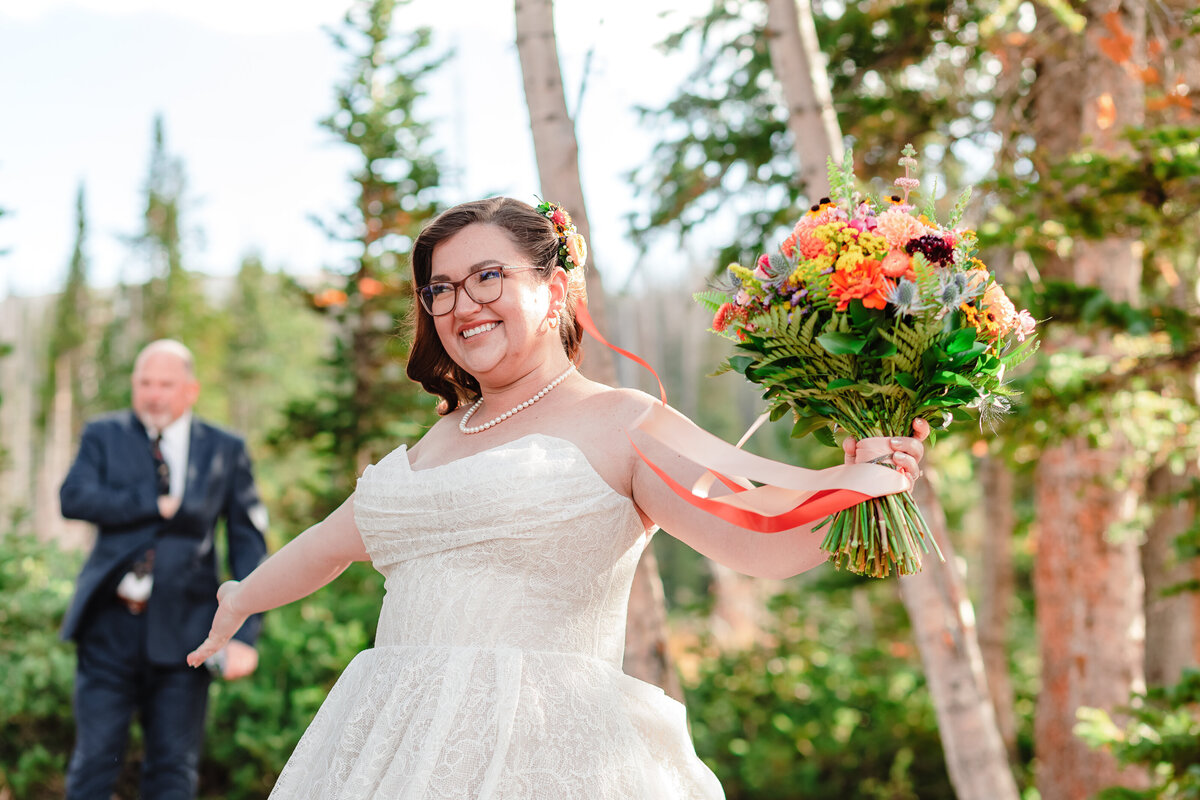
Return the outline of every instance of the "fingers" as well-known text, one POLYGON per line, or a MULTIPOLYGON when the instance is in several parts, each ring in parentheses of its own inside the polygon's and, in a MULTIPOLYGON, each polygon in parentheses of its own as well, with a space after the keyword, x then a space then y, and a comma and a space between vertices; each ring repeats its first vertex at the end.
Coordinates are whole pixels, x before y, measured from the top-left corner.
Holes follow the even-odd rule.
POLYGON ((187 664, 194 668, 200 666, 220 649, 221 644, 214 642, 211 635, 199 647, 187 656, 187 664))
POLYGON ((893 462, 898 469, 909 477, 914 480, 920 476, 919 461, 908 454, 900 451, 896 451, 893 456, 893 462))
POLYGON ((913 420, 912 425, 915 437, 920 441, 924 441, 929 435, 931 431, 931 426, 924 418, 917 418, 913 420))
POLYGON ((844 463, 849 464, 854 464, 856 459, 857 441, 852 437, 848 437, 842 441, 842 448, 844 452, 844 463))

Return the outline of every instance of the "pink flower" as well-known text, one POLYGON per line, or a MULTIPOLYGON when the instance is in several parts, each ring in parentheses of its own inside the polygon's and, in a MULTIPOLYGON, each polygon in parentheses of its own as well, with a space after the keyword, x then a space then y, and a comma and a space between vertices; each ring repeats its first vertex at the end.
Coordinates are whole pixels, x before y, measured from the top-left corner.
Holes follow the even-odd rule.
POLYGON ((758 260, 753 274, 755 278, 762 280, 770 280, 771 276, 769 271, 770 263, 769 255, 762 254, 758 260))
POLYGON ((877 217, 876 234, 885 237, 891 249, 903 248, 908 242, 925 234, 925 226, 909 214, 894 206, 885 211, 877 217))
POLYGON ((1036 322, 1033 318, 1028 310, 1022 310, 1017 314, 1015 322, 1015 334, 1020 342, 1024 342, 1026 338, 1032 334, 1036 326, 1036 322))
POLYGON ((549 219, 556 225, 561 226, 565 226, 568 220, 565 211, 560 208, 556 208, 549 219))

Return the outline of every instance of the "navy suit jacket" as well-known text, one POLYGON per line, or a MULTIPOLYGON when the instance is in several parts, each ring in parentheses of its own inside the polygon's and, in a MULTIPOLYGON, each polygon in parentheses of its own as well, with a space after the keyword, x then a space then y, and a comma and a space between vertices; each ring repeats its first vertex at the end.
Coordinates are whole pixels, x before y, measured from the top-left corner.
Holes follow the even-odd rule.
MULTIPOLYGON (((90 622, 90 610, 113 597, 117 583, 136 558, 152 545, 155 549, 153 591, 146 610, 148 656, 154 664, 183 666, 187 654, 205 640, 217 607, 215 595, 220 581, 214 535, 219 518, 226 521, 228 561, 233 578, 244 579, 266 555, 264 531, 267 516, 254 484, 250 461, 242 439, 192 417, 185 491, 178 513, 168 521, 158 513, 155 465, 146 430, 131 410, 95 419, 84 429, 78 454, 60 490, 63 517, 89 521, 99 526, 96 542, 77 579, 76 590, 61 631, 64 639, 76 638, 90 622)), ((254 616, 242 628, 235 637, 253 646, 261 626, 261 615, 254 616)))

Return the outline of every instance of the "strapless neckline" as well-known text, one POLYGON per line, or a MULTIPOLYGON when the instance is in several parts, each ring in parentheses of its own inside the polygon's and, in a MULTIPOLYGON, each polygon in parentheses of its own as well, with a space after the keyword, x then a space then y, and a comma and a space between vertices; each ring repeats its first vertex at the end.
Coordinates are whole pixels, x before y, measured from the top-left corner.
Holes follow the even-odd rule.
POLYGON ((478 457, 505 451, 530 440, 540 440, 574 452, 582 461, 588 472, 613 494, 632 502, 632 498, 616 490, 594 467, 583 450, 574 442, 566 438, 538 432, 532 432, 444 463, 418 469, 413 467, 410 459, 407 445, 401 445, 399 449, 403 456, 403 463, 408 472, 416 476, 436 473, 458 465, 462 465, 478 457))

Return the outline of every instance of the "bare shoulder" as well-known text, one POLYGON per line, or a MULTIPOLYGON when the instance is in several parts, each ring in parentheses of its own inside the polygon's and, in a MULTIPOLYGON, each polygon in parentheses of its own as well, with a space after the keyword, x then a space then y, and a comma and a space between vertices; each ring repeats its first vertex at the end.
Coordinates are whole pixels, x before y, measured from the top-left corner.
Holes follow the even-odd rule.
POLYGON ((580 403, 590 415, 595 415, 607 423, 624 429, 630 425, 648 408, 659 401, 648 394, 636 389, 620 387, 613 387, 589 381, 583 387, 580 396, 580 403))

